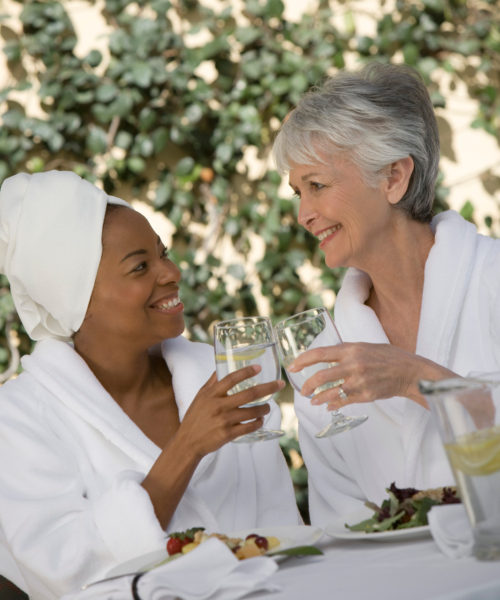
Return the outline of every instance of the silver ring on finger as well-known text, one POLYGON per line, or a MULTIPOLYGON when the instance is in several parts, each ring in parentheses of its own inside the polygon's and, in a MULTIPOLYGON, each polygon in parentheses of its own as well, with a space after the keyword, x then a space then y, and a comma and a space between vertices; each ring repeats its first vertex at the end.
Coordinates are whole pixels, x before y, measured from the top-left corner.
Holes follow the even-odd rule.
POLYGON ((338 394, 339 398, 343 401, 346 401, 348 397, 348 395, 340 385, 338 388, 338 394))

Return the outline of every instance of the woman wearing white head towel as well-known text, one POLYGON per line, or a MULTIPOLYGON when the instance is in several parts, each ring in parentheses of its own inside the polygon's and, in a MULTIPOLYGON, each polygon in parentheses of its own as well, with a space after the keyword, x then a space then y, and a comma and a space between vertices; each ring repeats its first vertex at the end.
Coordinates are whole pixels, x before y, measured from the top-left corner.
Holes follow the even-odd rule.
MULTIPOLYGON (((180 273, 146 219, 121 200, 109 196, 71 172, 50 172, 29 176, 22 173, 6 180, 0 192, 0 269, 8 276, 16 307, 28 333, 38 342, 33 353, 23 358, 23 374, 0 388, 0 571, 35 599, 53 599, 101 576, 112 567, 131 558, 164 547, 167 532, 199 525, 216 532, 299 522, 291 481, 277 441, 259 444, 226 444, 238 436, 258 428, 269 407, 240 408, 246 401, 279 390, 279 381, 229 396, 225 393, 237 382, 252 374, 246 369, 216 382, 212 347, 183 339, 183 306, 177 293, 180 273)), ((269 419, 279 420, 279 408, 273 405, 269 419)))
POLYGON ((335 320, 344 344, 309 352, 295 361, 296 370, 315 362, 334 362, 338 365, 321 371, 307 381, 301 391, 306 395, 328 381, 338 385, 317 395, 313 402, 296 393, 295 407, 299 417, 299 437, 309 476, 309 503, 312 523, 325 525, 337 515, 345 516, 368 499, 380 503, 392 481, 401 487, 430 488, 454 483, 439 437, 417 385, 420 379, 434 380, 474 372, 500 371, 500 241, 478 235, 475 227, 450 210, 433 218, 434 187, 438 172, 439 142, 437 125, 429 95, 419 77, 407 67, 374 63, 355 73, 341 72, 305 96, 284 122, 275 142, 274 153, 279 170, 289 173, 289 181, 300 200, 298 221, 317 238, 329 267, 348 267, 335 304, 335 320), (319 403, 349 414, 368 414, 368 420, 356 429, 319 440, 313 435, 330 421, 327 412, 319 403))

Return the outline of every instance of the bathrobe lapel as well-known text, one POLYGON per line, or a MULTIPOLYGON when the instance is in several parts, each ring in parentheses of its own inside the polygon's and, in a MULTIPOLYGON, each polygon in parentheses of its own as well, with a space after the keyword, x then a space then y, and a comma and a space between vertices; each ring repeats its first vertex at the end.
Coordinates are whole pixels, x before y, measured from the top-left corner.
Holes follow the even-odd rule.
MULTIPOLYGON (((100 433, 103 437, 133 460, 138 470, 146 474, 151 468, 161 451, 135 424, 104 389, 84 362, 68 343, 52 340, 45 340, 38 343, 32 355, 24 357, 23 365, 54 398, 100 433)), ((186 515, 197 515, 208 528, 216 529, 218 522, 215 515, 217 504, 213 482, 222 483, 221 475, 225 473, 230 477, 225 484, 233 489, 231 500, 227 502, 227 519, 234 522, 234 528, 240 527, 249 522, 257 522, 257 480, 251 448, 247 445, 229 444, 203 458, 197 467, 178 507, 172 523, 182 521, 186 515), (249 507, 244 513, 238 509, 242 506, 249 507)), ((179 411, 179 419, 183 419, 193 399, 214 370, 215 365, 207 345, 192 343, 181 336, 163 342, 160 350, 171 371, 174 392, 179 411)))
POLYGON ((54 397, 54 401, 59 401, 69 410, 73 412, 102 434, 102 436, 130 457, 137 465, 140 470, 147 472, 161 451, 132 421, 101 385, 83 360, 68 343, 47 339, 37 343, 33 354, 23 358, 23 367, 54 397))
MULTIPOLYGON (((435 217, 432 224, 435 234, 435 242, 430 252, 426 263, 424 284, 416 353, 439 364, 451 367, 453 358, 452 351, 459 321, 469 287, 477 254, 476 250, 478 239, 476 227, 463 219, 453 211, 448 211, 435 217)), ((433 425, 430 411, 411 401, 406 399, 404 412, 405 434, 403 438, 405 450, 406 473, 410 480, 417 481, 424 475, 417 472, 417 465, 424 466, 418 455, 427 429, 433 425)), ((448 475, 444 472, 443 479, 448 475)))
MULTIPOLYGON (((403 414, 402 398, 395 398, 379 400, 369 404, 355 404, 344 407, 341 411, 347 414, 368 414, 369 418, 362 426, 344 434, 330 438, 349 464, 350 470, 356 474, 356 479, 366 497, 376 501, 381 500, 385 493, 385 488, 393 481, 401 482, 404 477, 404 460, 399 451, 400 445, 400 426, 403 414), (366 460, 374 451, 380 459, 376 461, 366 460)), ((383 344, 390 343, 373 309, 364 304, 370 292, 371 280, 364 272, 351 268, 346 273, 335 304, 335 321, 344 342, 365 342, 383 344)))

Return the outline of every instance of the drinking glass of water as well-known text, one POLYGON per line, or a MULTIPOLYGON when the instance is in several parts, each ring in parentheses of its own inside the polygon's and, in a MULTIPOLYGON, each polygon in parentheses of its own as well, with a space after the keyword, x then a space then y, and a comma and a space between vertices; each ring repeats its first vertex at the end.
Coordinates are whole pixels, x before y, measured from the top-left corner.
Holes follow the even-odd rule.
MULTIPOLYGON (((214 329, 214 344, 217 376, 219 380, 232 372, 251 365, 258 365, 262 368, 257 374, 239 383, 229 390, 228 394, 234 394, 259 384, 266 383, 280 379, 280 368, 273 328, 269 318, 261 316, 239 318, 218 322, 214 329)), ((284 435, 284 431, 267 429, 263 427, 256 431, 236 438, 233 442, 253 442, 273 439, 284 435)), ((242 406, 252 406, 267 403, 273 398, 272 394, 248 403, 242 406)))
MULTIPOLYGON (((323 306, 302 312, 280 321, 275 327, 279 352, 289 380, 293 387, 300 393, 305 382, 317 372, 335 366, 336 363, 329 363, 321 362, 308 366, 297 372, 288 371, 288 366, 300 355, 305 351, 321 347, 330 346, 342 343, 341 338, 329 313, 323 306)), ((347 416, 336 410, 331 412, 331 422, 323 429, 315 434, 317 438, 326 437, 352 429, 363 423, 368 417, 364 415, 358 416, 347 416)), ((334 387, 340 387, 341 383, 333 381, 317 387, 309 397, 310 398, 321 392, 334 387)))
POLYGON ((419 386, 420 390, 428 402, 432 415, 435 420, 463 503, 471 525, 474 542, 472 552, 478 560, 500 560, 500 372, 494 380, 463 378, 455 378, 437 381, 420 381, 419 386))

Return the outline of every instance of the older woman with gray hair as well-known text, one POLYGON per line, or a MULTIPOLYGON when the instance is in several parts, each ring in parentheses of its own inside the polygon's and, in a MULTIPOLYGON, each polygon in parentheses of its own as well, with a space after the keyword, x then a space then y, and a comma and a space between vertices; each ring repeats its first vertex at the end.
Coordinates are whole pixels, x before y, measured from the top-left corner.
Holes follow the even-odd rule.
POLYGON ((329 267, 348 267, 334 306, 335 321, 344 343, 305 352, 292 366, 297 371, 313 363, 324 362, 333 365, 311 376, 295 399, 301 447, 309 474, 309 500, 312 523, 325 524, 337 514, 344 516, 368 499, 380 503, 392 481, 401 487, 427 488, 453 484, 453 477, 427 405, 417 386, 420 379, 435 380, 452 376, 500 370, 500 241, 477 234, 476 227, 451 210, 433 216, 433 199, 439 159, 439 136, 430 96, 418 75, 408 67, 373 63, 356 72, 340 72, 306 95, 284 122, 273 146, 278 170, 289 173, 289 181, 300 202, 298 222, 317 238, 329 267), (367 414, 370 418, 357 429, 318 441, 313 434, 328 422, 327 412, 315 406, 320 404, 352 415, 367 414), (342 383, 307 399, 314 389, 328 382, 342 383))
POLYGON ((228 396, 231 387, 256 373, 250 366, 216 381, 213 347, 184 338, 183 304, 179 295, 180 271, 169 258, 167 249, 144 217, 125 202, 108 195, 74 173, 53 171, 34 175, 18 174, 6 180, 0 191, 0 270, 8 276, 15 305, 28 334, 38 342, 32 354, 23 358, 23 373, 0 388, 0 574, 8 577, 35 600, 55 600, 134 558, 157 550, 166 556, 167 533, 198 526, 222 533, 267 525, 295 525, 300 522, 288 469, 276 440, 261 444, 227 444, 235 438, 259 428, 266 413, 276 426, 280 418, 277 405, 242 407, 247 402, 276 392, 282 385, 275 380, 228 396))

